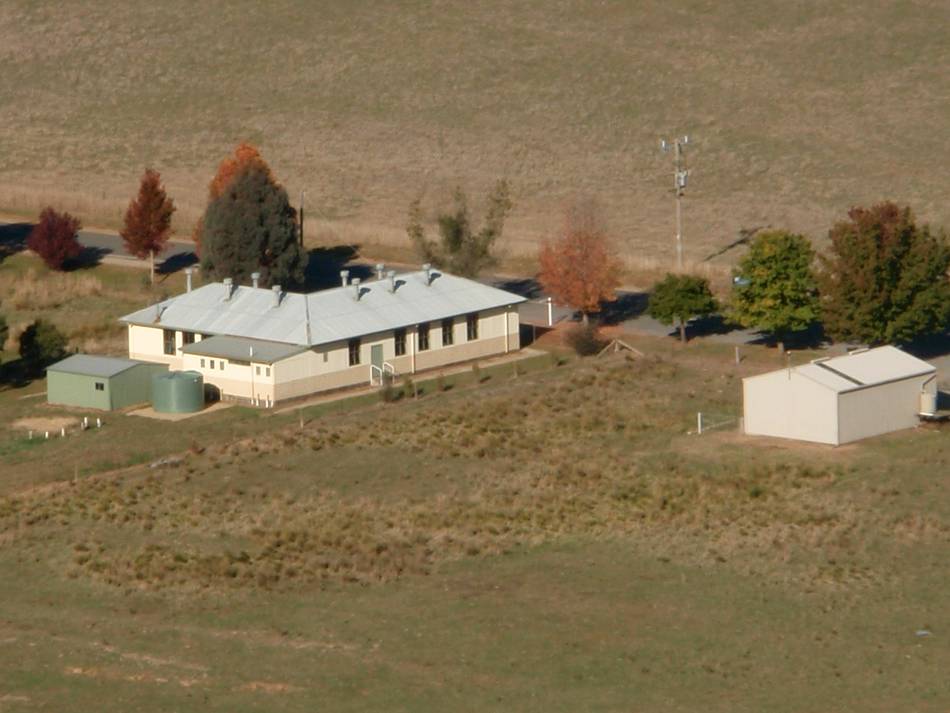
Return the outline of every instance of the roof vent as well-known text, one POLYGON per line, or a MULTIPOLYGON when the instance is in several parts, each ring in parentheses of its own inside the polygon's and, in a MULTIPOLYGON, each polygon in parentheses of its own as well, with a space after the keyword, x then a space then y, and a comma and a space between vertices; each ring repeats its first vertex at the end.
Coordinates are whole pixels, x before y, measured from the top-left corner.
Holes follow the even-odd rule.
POLYGON ((396 274, 394 270, 388 270, 387 275, 389 282, 389 289, 391 293, 396 293, 396 274))
POLYGON ((425 273, 425 277, 426 285, 431 285, 432 279, 432 267, 430 263, 425 263, 422 267, 425 273))
POLYGON ((361 296, 361 278, 354 278, 351 283, 354 288, 355 299, 358 301, 361 296))
POLYGON ((184 271, 186 278, 186 292, 192 292, 192 281, 193 267, 187 267, 184 271))
POLYGON ((376 275, 376 280, 382 280, 384 276, 385 270, 385 265, 381 263, 377 263, 375 267, 376 275))
POLYGON ((225 277, 222 282, 225 289, 225 293, 224 300, 229 301, 233 293, 233 280, 229 277, 225 277))
POLYGON ((273 285, 271 289, 273 294, 273 307, 279 307, 283 296, 282 289, 280 285, 273 285))
POLYGON ((342 287, 346 287, 348 284, 349 270, 341 270, 340 273, 342 287))
POLYGON ((252 285, 255 289, 259 287, 259 281, 261 276, 260 272, 252 272, 251 275, 252 285))

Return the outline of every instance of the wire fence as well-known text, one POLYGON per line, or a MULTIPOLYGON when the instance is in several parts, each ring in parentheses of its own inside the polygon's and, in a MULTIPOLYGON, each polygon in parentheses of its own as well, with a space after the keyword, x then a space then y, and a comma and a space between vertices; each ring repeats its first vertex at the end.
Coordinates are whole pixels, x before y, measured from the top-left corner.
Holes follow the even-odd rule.
POLYGON ((738 427, 741 431, 742 421, 741 416, 711 412, 697 412, 695 428, 687 432, 690 435, 701 435, 708 432, 718 430, 722 430, 732 427, 738 427))

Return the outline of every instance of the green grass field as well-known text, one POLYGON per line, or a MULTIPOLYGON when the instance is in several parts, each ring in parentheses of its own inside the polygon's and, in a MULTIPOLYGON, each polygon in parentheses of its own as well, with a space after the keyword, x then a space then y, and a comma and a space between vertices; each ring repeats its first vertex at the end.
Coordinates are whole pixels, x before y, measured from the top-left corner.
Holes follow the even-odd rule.
MULTIPOLYGON (((947 431, 920 429, 837 449, 741 438, 730 429, 702 436, 688 435, 698 409, 725 419, 736 414, 738 378, 775 364, 775 351, 751 348, 738 368, 727 347, 699 342, 682 349, 665 340, 632 338, 648 357, 556 362, 544 357, 516 376, 509 366, 477 385, 471 378, 391 404, 363 401, 303 412, 267 417, 239 407, 174 426, 114 415, 103 429, 1 454, 0 503, 0 702, 5 710, 471 710, 939 711, 950 703, 950 689, 941 673, 950 662, 945 596, 950 504, 946 474, 950 451, 947 431), (172 454, 183 457, 177 465, 150 469, 145 461, 172 454), (100 466, 74 472, 73 459, 100 466), (112 462, 97 461, 108 443, 112 462)), ((57 413, 14 390, 0 392, 1 417, 57 413)))
MULTIPOLYGON (((315 2, 106 2, 75 4, 13 0, 0 6, 0 150, 0 208, 30 215, 47 202, 75 211, 90 224, 116 225, 145 165, 160 168, 179 207, 177 231, 187 237, 204 204, 207 184, 221 158, 243 138, 258 143, 294 198, 307 191, 309 240, 322 243, 403 244, 407 204, 420 193, 434 209, 459 182, 477 198, 501 175, 512 179, 517 203, 505 244, 510 254, 533 253, 540 239, 558 229, 560 208, 574 193, 596 194, 605 205, 625 257, 636 266, 667 265, 672 253, 671 157, 659 154, 657 140, 688 132, 696 142, 689 155, 693 172, 685 210, 687 257, 697 262, 734 240, 739 229, 774 224, 818 237, 851 206, 886 198, 909 203, 923 220, 950 225, 938 168, 949 162, 950 79, 949 8, 946 2, 824 1, 582 3, 562 1, 444 3, 407 0, 390 3, 315 2)), ((729 251, 712 262, 726 265, 735 258, 729 251)))

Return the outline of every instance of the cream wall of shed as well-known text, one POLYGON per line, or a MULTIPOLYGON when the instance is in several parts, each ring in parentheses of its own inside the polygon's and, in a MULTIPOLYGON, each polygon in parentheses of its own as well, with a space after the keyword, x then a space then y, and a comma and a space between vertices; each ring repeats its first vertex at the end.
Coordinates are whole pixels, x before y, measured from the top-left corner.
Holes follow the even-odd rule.
POLYGON ((843 393, 839 396, 839 443, 846 443, 898 430, 915 427, 919 423, 920 399, 921 391, 925 389, 934 395, 937 389, 936 380, 927 375, 873 386, 843 393))
POLYGON ((838 443, 837 406, 836 392, 798 374, 793 369, 789 379, 789 372, 784 370, 743 379, 743 406, 744 430, 746 434, 769 436, 809 441, 834 445, 838 443))

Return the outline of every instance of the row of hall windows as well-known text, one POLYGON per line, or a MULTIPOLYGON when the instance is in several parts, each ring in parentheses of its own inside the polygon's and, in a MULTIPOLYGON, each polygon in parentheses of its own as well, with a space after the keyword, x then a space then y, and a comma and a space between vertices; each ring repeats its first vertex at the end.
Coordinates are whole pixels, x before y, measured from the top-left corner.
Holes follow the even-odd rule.
MULTIPOLYGON (((417 325, 418 345, 418 352, 428 351, 430 347, 430 323, 426 322, 417 325)), ((446 347, 454 344, 454 318, 448 318, 441 321, 441 329, 442 339, 441 346, 446 347)), ((407 333, 406 328, 394 330, 395 357, 406 355, 406 339, 407 333)), ((466 331, 467 341, 473 341, 478 339, 478 313, 466 315, 466 331)), ((361 342, 359 337, 348 341, 349 366, 360 365, 360 350, 361 342)))

